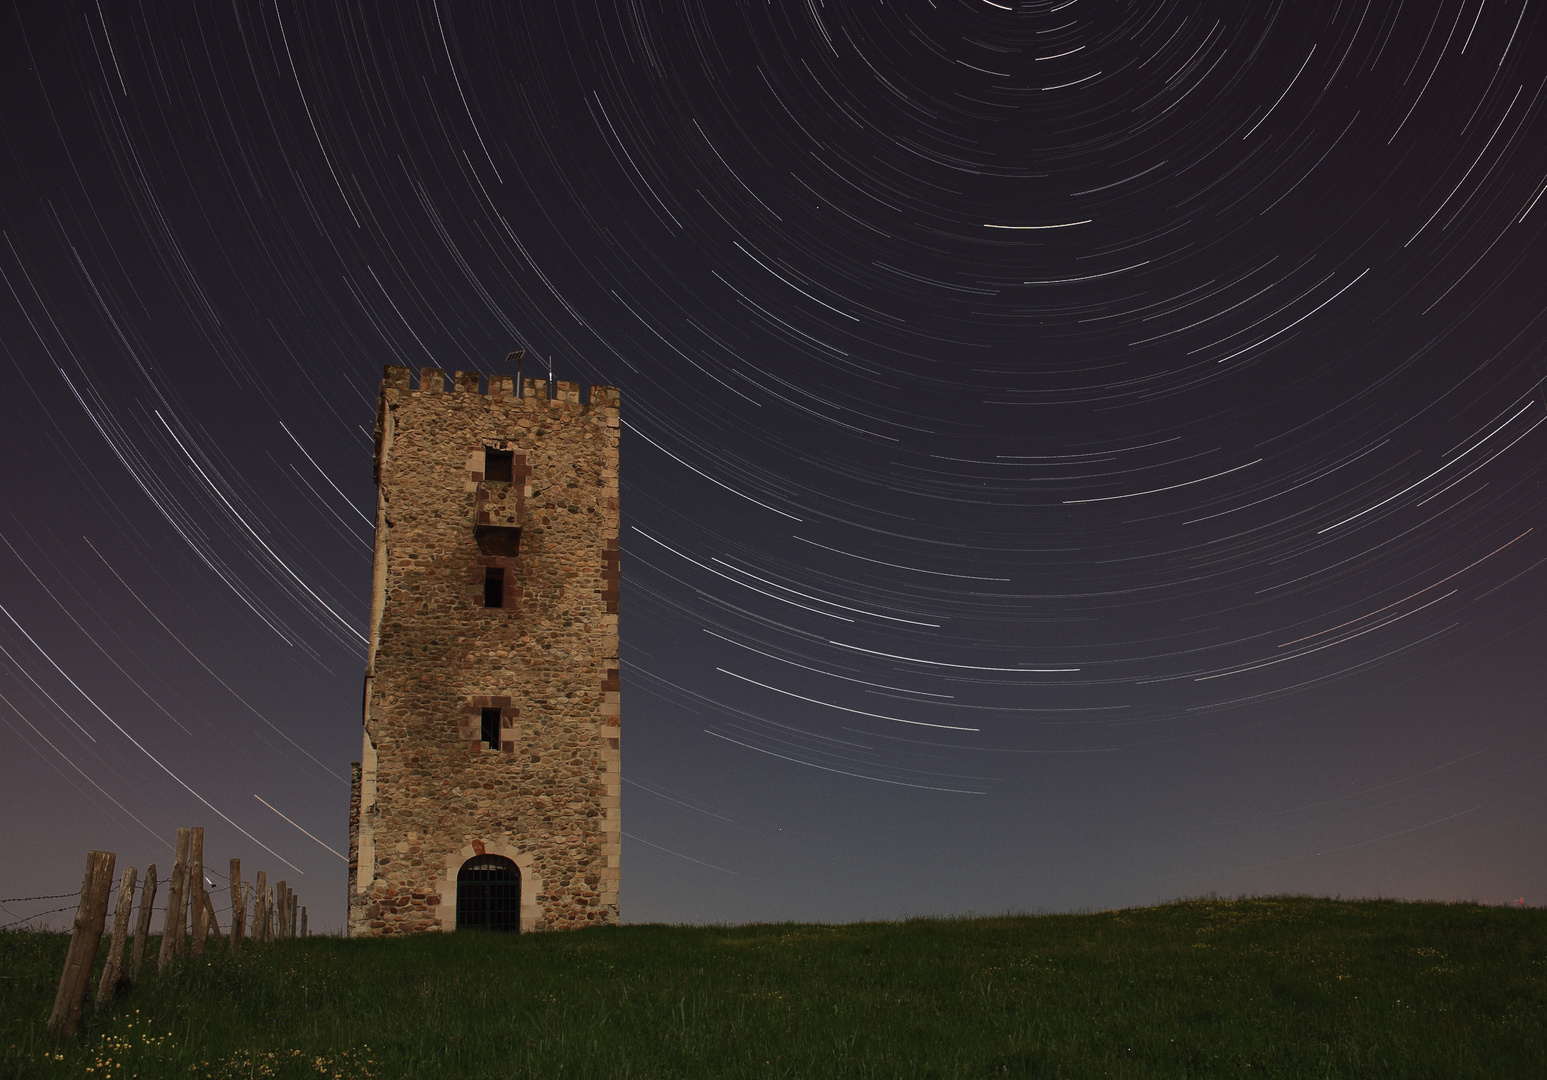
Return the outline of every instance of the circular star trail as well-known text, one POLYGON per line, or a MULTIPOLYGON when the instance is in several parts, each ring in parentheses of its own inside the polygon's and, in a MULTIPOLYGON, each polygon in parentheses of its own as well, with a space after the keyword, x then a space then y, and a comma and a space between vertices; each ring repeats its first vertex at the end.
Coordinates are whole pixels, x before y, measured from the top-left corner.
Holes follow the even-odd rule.
POLYGON ((1527 0, 1368 0, 1250 5, 1099 0, 617 4, 91 5, 7 14, 0 316, 8 370, 0 635, 5 803, 37 887, 69 880, 79 847, 117 846, 155 860, 177 824, 209 825, 212 848, 306 873, 301 890, 341 899, 371 553, 370 423, 383 364, 507 373, 502 357, 524 347, 527 369, 623 389, 624 914, 631 919, 837 918, 1143 902, 1218 889, 1527 899, 1543 891, 1543 453, 1547 415, 1547 72, 1542 11, 1527 0))

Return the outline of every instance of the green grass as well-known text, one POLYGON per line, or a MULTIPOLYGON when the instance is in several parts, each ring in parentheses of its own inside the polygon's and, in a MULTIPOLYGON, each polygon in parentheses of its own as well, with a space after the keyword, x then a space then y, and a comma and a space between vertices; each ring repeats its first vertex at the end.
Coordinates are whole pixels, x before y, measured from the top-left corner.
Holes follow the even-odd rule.
POLYGON ((1096 914, 823 926, 631 927, 515 937, 461 933, 394 940, 313 939, 213 954, 142 982, 105 1013, 89 1012, 81 1038, 57 1042, 43 1028, 66 943, 64 935, 0 934, 0 1077, 526 1077, 1173 1077, 1376 1078, 1547 1077, 1547 911, 1397 902, 1276 898, 1231 901, 1203 900, 1096 914))

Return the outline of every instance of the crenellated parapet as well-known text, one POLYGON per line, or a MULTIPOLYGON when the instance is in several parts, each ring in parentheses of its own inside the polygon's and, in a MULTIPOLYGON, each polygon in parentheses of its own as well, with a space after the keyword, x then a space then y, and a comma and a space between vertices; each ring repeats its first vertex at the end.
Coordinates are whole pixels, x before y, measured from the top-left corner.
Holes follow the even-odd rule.
POLYGON ((566 404, 588 408, 621 408, 620 389, 611 386, 590 385, 583 399, 581 383, 556 379, 551 386, 546 379, 527 377, 521 380, 519 395, 513 376, 483 374, 475 371, 455 371, 426 367, 415 373, 407 367, 388 365, 384 370, 382 389, 396 392, 477 394, 500 400, 519 400, 533 403, 566 404))

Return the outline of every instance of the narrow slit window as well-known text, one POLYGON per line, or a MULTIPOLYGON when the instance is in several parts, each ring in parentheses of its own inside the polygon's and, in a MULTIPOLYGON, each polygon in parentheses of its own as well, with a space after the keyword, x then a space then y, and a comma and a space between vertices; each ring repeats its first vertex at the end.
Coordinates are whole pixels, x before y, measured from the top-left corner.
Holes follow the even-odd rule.
POLYGON ((505 572, 503 568, 490 567, 485 570, 484 589, 484 607, 489 608, 500 608, 504 607, 505 572))
POLYGON ((481 709, 482 733, 482 742, 490 749, 499 749, 501 719, 502 709, 497 708, 485 708, 481 709))
POLYGON ((484 480, 494 482, 511 482, 513 478, 513 461, 514 453, 510 451, 485 450, 485 461, 484 480))

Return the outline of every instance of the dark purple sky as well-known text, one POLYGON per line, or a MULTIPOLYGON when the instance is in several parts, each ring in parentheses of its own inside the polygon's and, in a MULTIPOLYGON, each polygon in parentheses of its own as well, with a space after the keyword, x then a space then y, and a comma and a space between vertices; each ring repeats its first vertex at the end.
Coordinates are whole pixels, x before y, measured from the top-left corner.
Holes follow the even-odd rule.
MULTIPOLYGON (((623 388, 624 914, 630 920, 845 919, 1129 905, 1203 893, 1293 892, 1538 902, 1547 892, 1544 449, 1547 445, 1547 7, 1521 0, 1145 3, 1110 0, 559 4, 89 3, 15 5, 0 16, 0 330, 6 391, 0 395, 0 785, 5 899, 72 891, 88 846, 167 868, 176 825, 205 824, 207 859, 290 878, 323 930, 343 913, 349 762, 356 757, 373 509, 369 428, 383 364, 494 371, 519 346, 532 369, 623 388)), ((7 924, 56 904, 6 903, 7 924)))

